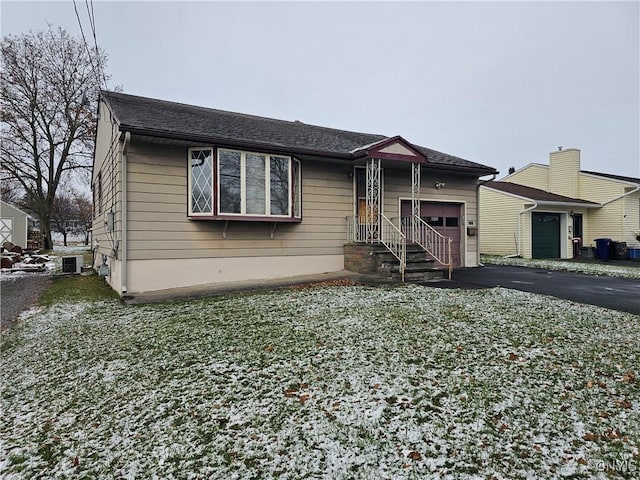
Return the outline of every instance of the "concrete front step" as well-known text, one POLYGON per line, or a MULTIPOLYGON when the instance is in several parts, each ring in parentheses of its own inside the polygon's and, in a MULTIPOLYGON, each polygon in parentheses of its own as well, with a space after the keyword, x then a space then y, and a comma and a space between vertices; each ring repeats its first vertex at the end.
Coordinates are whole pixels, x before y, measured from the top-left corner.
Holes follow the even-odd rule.
MULTIPOLYGON (((407 263, 411 262, 428 261, 434 261, 420 246, 408 246, 406 250, 406 259, 407 263)), ((383 247, 382 249, 378 249, 374 252, 376 257, 377 262, 379 265, 383 263, 397 263, 398 261, 394 255, 390 251, 383 247)))
MULTIPOLYGON (((406 265, 404 278, 406 282, 418 282, 446 278, 448 271, 439 268, 435 268, 435 260, 428 255, 419 245, 411 244, 406 247, 406 265)), ((396 257, 383 246, 380 246, 374 252, 376 258, 377 272, 382 275, 397 280, 401 280, 399 262, 396 257)))
MULTIPOLYGON (((447 270, 445 269, 434 268, 433 262, 425 262, 421 264, 407 264, 405 271, 404 278, 406 282, 415 282, 432 280, 437 279, 442 279, 447 277, 447 270)), ((392 278, 400 280, 401 278, 399 265, 393 265, 389 271, 390 271, 392 278)))

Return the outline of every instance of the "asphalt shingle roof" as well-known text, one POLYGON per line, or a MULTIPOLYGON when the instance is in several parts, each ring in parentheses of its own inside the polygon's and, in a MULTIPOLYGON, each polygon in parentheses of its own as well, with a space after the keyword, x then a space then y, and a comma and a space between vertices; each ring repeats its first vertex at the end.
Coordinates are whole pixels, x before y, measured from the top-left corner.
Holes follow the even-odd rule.
POLYGON ((581 170, 582 173, 614 179, 619 180, 640 184, 640 178, 629 177, 625 176, 611 174, 598 172, 589 171, 581 170))
MULTIPOLYGON (((209 140, 213 142, 229 142, 276 147, 299 153, 317 154, 342 158, 352 158, 352 152, 388 138, 384 135, 361 133, 311 125, 296 121, 287 121, 184 104, 108 91, 101 91, 102 97, 109 105, 119 122, 121 131, 171 138, 209 140)), ((496 169, 424 147, 413 145, 426 155, 429 163, 445 167, 475 170, 483 174, 494 173, 496 169)))
POLYGON ((484 184, 484 186, 507 193, 527 198, 535 201, 546 202, 569 203, 573 203, 597 206, 597 203, 556 194, 539 189, 509 182, 499 181, 491 181, 484 184))

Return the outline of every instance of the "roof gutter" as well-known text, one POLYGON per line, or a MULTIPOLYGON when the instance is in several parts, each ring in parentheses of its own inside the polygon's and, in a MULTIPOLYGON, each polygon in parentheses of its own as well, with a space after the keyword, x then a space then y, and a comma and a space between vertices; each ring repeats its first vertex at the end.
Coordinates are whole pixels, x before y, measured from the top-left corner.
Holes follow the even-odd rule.
POLYGON ((121 284, 121 290, 123 297, 127 292, 127 267, 128 247, 127 243, 128 232, 127 228, 128 214, 128 199, 127 193, 128 189, 127 168, 127 153, 131 138, 130 132, 126 132, 124 136, 122 151, 122 166, 121 215, 122 225, 121 229, 122 259, 121 284))
POLYGON ((495 179, 498 174, 498 172, 492 174, 492 178, 485 180, 479 180, 476 189, 476 220, 477 232, 476 236, 477 248, 477 262, 478 266, 484 266, 480 260, 481 251, 480 246, 480 231, 481 227, 480 220, 480 216, 481 212, 480 207, 480 187, 491 181, 495 180, 495 179))
POLYGON ((541 206, 569 207, 578 208, 583 208, 587 209, 592 208, 599 208, 603 205, 595 203, 564 202, 544 201, 538 200, 537 203, 541 206))
POLYGON ((190 135, 184 135, 171 132, 150 130, 151 129, 143 129, 121 125, 119 131, 137 135, 146 136, 191 142, 214 143, 218 143, 228 147, 266 149, 273 150, 281 149, 282 152, 338 159, 352 160, 354 157, 349 153, 329 152, 311 149, 297 148, 289 148, 281 146, 256 142, 232 140, 230 139, 190 135))

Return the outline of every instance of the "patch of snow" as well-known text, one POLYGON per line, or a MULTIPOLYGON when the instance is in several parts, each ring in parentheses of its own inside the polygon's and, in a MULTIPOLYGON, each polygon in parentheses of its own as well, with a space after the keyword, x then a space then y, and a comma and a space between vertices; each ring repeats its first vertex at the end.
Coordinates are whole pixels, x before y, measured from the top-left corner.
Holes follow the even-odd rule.
POLYGON ((164 305, 128 306, 115 301, 56 305, 33 314, 32 320, 3 338, 3 416, 0 422, 0 466, 7 478, 123 477, 128 478, 386 478, 403 479, 426 478, 560 478, 564 474, 593 478, 607 478, 593 467, 598 462, 612 462, 620 455, 639 455, 640 409, 634 379, 640 362, 640 322, 632 315, 506 289, 454 291, 412 286, 395 288, 335 287, 262 293, 164 305), (611 438, 611 431, 620 432, 620 438, 611 438))
POLYGON ((567 261, 543 259, 526 259, 517 257, 513 258, 488 255, 481 255, 481 263, 500 265, 508 265, 559 271, 566 271, 594 275, 601 275, 618 277, 636 279, 640 279, 640 262, 637 266, 631 265, 616 265, 597 263, 587 263, 567 261))

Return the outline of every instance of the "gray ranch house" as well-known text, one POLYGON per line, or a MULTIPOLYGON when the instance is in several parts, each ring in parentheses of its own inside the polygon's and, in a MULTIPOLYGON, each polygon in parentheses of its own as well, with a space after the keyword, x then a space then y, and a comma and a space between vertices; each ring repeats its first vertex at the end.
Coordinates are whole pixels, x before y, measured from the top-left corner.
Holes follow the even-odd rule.
POLYGON ((170 102, 103 90, 101 95, 93 172, 95 265, 115 291, 124 295, 219 283, 280 278, 345 270, 371 271, 374 267, 366 262, 376 249, 388 253, 401 280, 410 275, 414 256, 430 259, 434 267, 450 272, 452 268, 478 266, 478 178, 498 173, 493 168, 410 143, 402 137, 360 133, 170 102))

